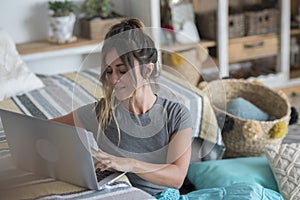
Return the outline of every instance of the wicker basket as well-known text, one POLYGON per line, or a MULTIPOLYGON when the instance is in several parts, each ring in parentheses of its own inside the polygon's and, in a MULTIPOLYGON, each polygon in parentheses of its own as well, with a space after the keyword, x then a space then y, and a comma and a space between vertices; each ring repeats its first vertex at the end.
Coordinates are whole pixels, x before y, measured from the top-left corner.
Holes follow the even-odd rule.
POLYGON ((276 9, 264 9, 260 11, 249 11, 245 12, 245 34, 248 35, 252 35, 269 33, 278 31, 278 25, 279 19, 278 21, 279 15, 279 11, 276 9))
MULTIPOLYGON (((209 12, 205 13, 196 13, 196 22, 198 30, 200 37, 206 38, 207 39, 211 39, 215 40, 217 36, 217 17, 216 12, 209 12)), ((245 30, 244 15, 245 14, 242 13, 238 14, 230 14, 228 17, 228 34, 229 38, 232 38, 241 37, 245 35, 245 30)))
POLYGON ((237 79, 229 79, 225 80, 219 80, 208 83, 204 90, 211 98, 216 114, 220 123, 224 124, 224 119, 230 119, 233 124, 232 130, 222 131, 224 141, 226 148, 225 157, 261 156, 264 155, 264 152, 266 145, 274 145, 281 144, 284 137, 287 132, 287 128, 285 129, 280 138, 273 138, 270 134, 278 124, 283 124, 286 128, 289 123, 291 110, 290 105, 286 96, 282 91, 276 92, 263 85, 249 82, 245 80, 237 79), (263 121, 247 120, 239 118, 227 112, 225 106, 229 101, 239 97, 241 97, 249 101, 270 115, 276 117, 276 120, 270 121, 263 121))

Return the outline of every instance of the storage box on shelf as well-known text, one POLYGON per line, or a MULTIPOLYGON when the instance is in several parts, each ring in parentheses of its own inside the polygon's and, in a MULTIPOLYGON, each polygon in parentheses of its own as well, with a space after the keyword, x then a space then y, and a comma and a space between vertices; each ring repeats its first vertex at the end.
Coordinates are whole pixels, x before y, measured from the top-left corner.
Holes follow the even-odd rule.
POLYGON ((120 18, 105 19, 93 20, 81 19, 80 22, 80 33, 82 37, 91 39, 96 40, 101 39, 99 40, 104 40, 105 35, 108 31, 110 27, 124 19, 125 18, 118 17, 120 18))
MULTIPOLYGON (((217 37, 217 13, 213 11, 214 12, 196 13, 196 20, 197 26, 200 36, 206 39, 210 39, 215 40, 217 37)), ((229 38, 233 38, 240 37, 245 35, 245 30, 244 15, 243 13, 239 13, 237 14, 232 14, 228 16, 228 32, 229 38)))
POLYGON ((254 11, 249 11, 245 12, 245 29, 246 35, 251 35, 264 34, 273 32, 277 32, 279 29, 279 19, 279 12, 277 9, 271 8, 270 9, 266 9, 254 11))
POLYGON ((242 61, 246 60, 259 58, 268 56, 272 56, 278 54, 279 48, 279 39, 277 34, 273 33, 269 34, 267 34, 251 36, 241 38, 231 39, 229 42, 229 49, 228 47, 229 55, 229 61, 230 63, 242 61))
MULTIPOLYGON (((268 33, 270 34, 265 34, 249 36, 230 39, 228 43, 228 55, 229 63, 231 64, 235 63, 249 60, 253 59, 257 59, 265 57, 274 56, 278 54, 279 52, 279 38, 278 34, 274 33, 268 33)), ((219 56, 217 54, 216 48, 214 48, 210 50, 210 55, 215 57, 219 56)))
MULTIPOLYGON (((197 12, 197 19, 201 18, 197 22, 198 27, 201 37, 201 32, 208 31, 208 34, 204 33, 201 39, 206 38, 217 41, 215 47, 209 48, 211 56, 214 56, 219 62, 219 76, 223 77, 227 77, 231 75, 232 65, 239 65, 243 62, 250 62, 253 67, 256 60, 263 58, 272 58, 275 64, 271 66, 262 66, 268 69, 269 74, 257 74, 255 70, 256 77, 267 85, 273 87, 277 87, 289 81, 286 66, 288 66, 286 54, 284 52, 287 46, 285 41, 288 41, 288 34, 285 30, 290 26, 282 21, 289 19, 289 1, 279 0, 275 3, 269 4, 258 0, 254 0, 249 3, 240 2, 238 1, 218 0, 214 7, 210 6, 208 10, 203 9, 203 6, 199 7, 199 3, 195 4, 200 8, 196 8, 197 12), (229 24, 233 16, 237 17, 236 13, 242 13, 243 20, 240 19, 238 24, 229 24), (231 30, 237 30, 243 26, 243 31, 240 30, 234 37, 231 30), (210 30, 215 30, 217 35, 213 34, 210 30), (224 25, 228 23, 227 29, 224 25), (279 80, 278 82, 274 83, 274 80, 279 80), (213 25, 213 29, 209 28, 213 25), (215 13, 213 16, 211 13, 215 13)), ((204 3, 204 0, 197 0, 204 3)))

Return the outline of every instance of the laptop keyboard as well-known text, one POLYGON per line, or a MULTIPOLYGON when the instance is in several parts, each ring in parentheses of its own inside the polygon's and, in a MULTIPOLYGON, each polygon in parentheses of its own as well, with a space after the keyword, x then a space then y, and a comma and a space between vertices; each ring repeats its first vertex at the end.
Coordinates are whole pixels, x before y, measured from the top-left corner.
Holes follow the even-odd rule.
POLYGON ((101 171, 100 168, 97 168, 96 171, 97 181, 99 182, 108 176, 114 173, 113 171, 107 171, 109 170, 101 171))

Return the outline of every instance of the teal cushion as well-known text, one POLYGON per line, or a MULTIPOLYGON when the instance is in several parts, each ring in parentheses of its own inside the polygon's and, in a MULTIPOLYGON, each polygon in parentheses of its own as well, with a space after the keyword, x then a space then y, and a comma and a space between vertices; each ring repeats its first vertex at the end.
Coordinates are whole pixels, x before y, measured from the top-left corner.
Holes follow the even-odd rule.
POLYGON ((178 189, 170 188, 157 195, 154 195, 155 198, 159 200, 214 200, 218 199, 239 200, 284 200, 281 194, 273 190, 267 189, 256 183, 238 183, 225 187, 213 188, 196 190, 181 196, 178 189))
POLYGON ((243 119, 250 120, 266 121, 269 120, 269 115, 253 104, 247 100, 246 100, 243 98, 235 98, 237 99, 233 99, 227 103, 227 109, 226 107, 227 112, 233 115, 243 119))
POLYGON ((229 186, 236 183, 257 183, 266 188, 278 191, 277 184, 268 162, 267 158, 263 157, 248 157, 244 158, 238 158, 232 159, 216 160, 201 162, 196 162, 190 164, 187 176, 191 183, 198 189, 203 189, 219 187, 224 187, 229 186))
POLYGON ((206 189, 196 190, 185 195, 181 195, 181 196, 180 200, 218 200, 222 199, 235 200, 284 200, 281 194, 273 190, 272 190, 265 188, 258 184, 254 183, 237 183, 239 184, 235 184, 225 187, 214 188, 206 189))

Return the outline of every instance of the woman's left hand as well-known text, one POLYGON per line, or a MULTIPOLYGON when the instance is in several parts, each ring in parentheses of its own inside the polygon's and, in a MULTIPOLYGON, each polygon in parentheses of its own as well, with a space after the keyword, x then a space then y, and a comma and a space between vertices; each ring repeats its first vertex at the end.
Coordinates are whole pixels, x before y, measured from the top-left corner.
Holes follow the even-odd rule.
POLYGON ((130 172, 132 169, 132 164, 131 166, 132 160, 133 159, 114 156, 100 150, 99 151, 95 151, 91 154, 99 161, 95 163, 95 168, 99 168, 103 171, 108 169, 111 168, 118 171, 123 172, 130 172))

